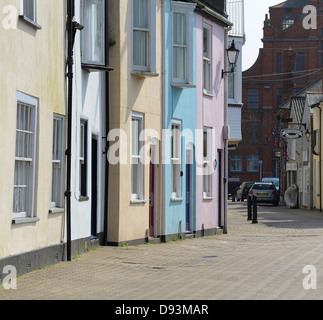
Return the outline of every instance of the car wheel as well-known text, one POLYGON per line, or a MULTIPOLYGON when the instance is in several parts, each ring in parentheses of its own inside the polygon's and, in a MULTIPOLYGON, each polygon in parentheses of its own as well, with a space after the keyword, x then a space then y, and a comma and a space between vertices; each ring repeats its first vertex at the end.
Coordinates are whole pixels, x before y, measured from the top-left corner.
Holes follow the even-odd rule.
POLYGON ((244 198, 241 198, 242 203, 244 200, 244 198))
POLYGON ((278 206, 280 204, 278 202, 274 202, 273 204, 274 206, 278 206))

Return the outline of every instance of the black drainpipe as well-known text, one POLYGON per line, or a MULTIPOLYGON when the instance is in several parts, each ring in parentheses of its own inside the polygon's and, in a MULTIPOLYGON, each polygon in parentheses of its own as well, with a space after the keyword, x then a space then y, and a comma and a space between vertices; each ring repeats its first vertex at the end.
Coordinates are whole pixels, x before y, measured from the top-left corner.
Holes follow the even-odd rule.
POLYGON ((67 74, 68 80, 68 131, 66 157, 67 157, 66 188, 65 194, 66 200, 66 217, 67 239, 67 260, 71 262, 71 157, 72 135, 72 106, 73 74, 73 46, 75 33, 75 29, 73 24, 74 8, 74 0, 67 0, 67 22, 68 44, 68 58, 67 56, 68 70, 67 74))
POLYGON ((321 126, 321 122, 322 110, 319 104, 317 104, 311 107, 312 108, 317 108, 320 110, 319 123, 319 132, 320 138, 319 136, 320 144, 319 154, 316 153, 314 149, 314 145, 312 143, 312 153, 316 155, 319 155, 319 185, 320 203, 320 213, 322 210, 322 197, 321 193, 322 191, 322 176, 321 178, 322 170, 321 166, 322 164, 322 151, 321 126))

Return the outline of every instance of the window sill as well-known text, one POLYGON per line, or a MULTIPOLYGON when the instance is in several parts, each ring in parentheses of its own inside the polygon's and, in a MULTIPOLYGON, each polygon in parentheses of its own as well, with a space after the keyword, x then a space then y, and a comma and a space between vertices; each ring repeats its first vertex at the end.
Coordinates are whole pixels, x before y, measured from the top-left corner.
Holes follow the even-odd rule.
POLYGON ((40 219, 35 217, 35 218, 28 217, 26 218, 13 218, 12 220, 12 224, 21 224, 34 223, 40 221, 40 219))
POLYGON ((78 202, 79 201, 80 202, 84 202, 89 200, 89 197, 87 196, 79 196, 78 202))
POLYGON ((107 71, 112 71, 113 69, 113 68, 109 66, 103 65, 94 64, 82 63, 81 65, 82 69, 84 69, 90 73, 91 72, 107 71))
POLYGON ((50 214, 60 213, 64 213, 65 211, 65 209, 64 208, 54 207, 52 208, 50 208, 49 211, 50 214))
POLYGON ((204 90, 203 91, 203 95, 209 97, 213 98, 215 96, 213 94, 204 90))
POLYGON ((19 19, 25 22, 29 25, 37 30, 41 30, 42 28, 41 26, 34 21, 24 15, 19 15, 19 19))
POLYGON ((132 71, 131 74, 138 77, 144 78, 148 78, 159 77, 159 74, 155 72, 145 71, 132 71))
POLYGON ((212 200, 215 198, 212 196, 203 196, 203 200, 212 200))
POLYGON ((171 197, 170 201, 171 200, 173 202, 180 202, 184 200, 184 198, 175 197, 171 197))
POLYGON ((182 89, 191 88, 196 88, 196 85, 188 83, 176 83, 172 82, 171 85, 173 87, 182 89))
POLYGON ((130 202, 130 204, 145 204, 147 201, 148 200, 138 199, 131 199, 130 202))

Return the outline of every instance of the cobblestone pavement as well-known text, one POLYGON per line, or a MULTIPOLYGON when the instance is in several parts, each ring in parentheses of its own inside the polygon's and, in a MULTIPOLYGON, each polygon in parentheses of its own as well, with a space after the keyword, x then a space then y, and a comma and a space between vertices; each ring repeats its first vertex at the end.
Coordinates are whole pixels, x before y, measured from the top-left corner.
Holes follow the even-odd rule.
POLYGON ((215 236, 168 242, 163 244, 148 244, 130 247, 101 247, 76 258, 71 262, 64 262, 18 277, 16 290, 6 290, 0 285, 0 300, 20 299, 65 300, 95 300, 218 300, 292 299, 323 299, 323 213, 296 209, 292 210, 281 206, 261 205, 258 209, 258 224, 253 224, 247 220, 246 203, 236 202, 229 202, 228 223, 228 234, 219 234, 215 236), (311 274, 303 273, 303 268, 308 265, 314 266, 317 274, 317 289, 304 290, 303 280, 311 274))

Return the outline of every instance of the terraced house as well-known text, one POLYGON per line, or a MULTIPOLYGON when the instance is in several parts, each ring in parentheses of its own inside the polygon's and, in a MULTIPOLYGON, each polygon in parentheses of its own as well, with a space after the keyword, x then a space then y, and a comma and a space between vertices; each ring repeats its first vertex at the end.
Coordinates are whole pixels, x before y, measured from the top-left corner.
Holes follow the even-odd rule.
POLYGON ((231 73, 227 60, 228 33, 232 25, 226 13, 224 0, 186 1, 156 0, 71 0, 46 1, 24 0, 8 1, 0 0, 8 16, 0 28, 0 41, 5 49, 0 64, 1 79, 0 86, 0 127, 4 133, 1 144, 0 187, 0 267, 10 264, 16 266, 19 274, 62 260, 71 260, 73 255, 85 252, 97 245, 139 244, 214 234, 221 230, 226 231, 227 159, 229 136, 227 101, 227 74, 231 73))

